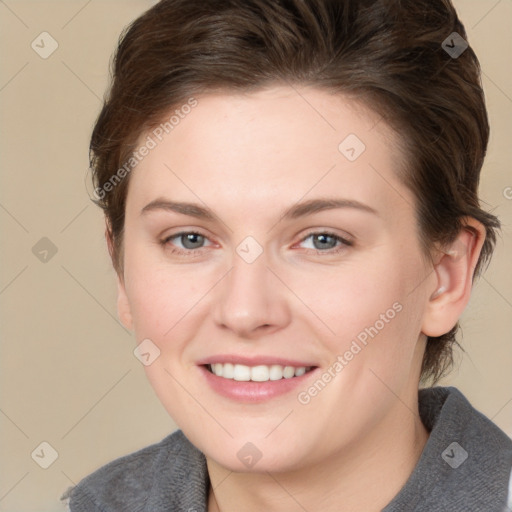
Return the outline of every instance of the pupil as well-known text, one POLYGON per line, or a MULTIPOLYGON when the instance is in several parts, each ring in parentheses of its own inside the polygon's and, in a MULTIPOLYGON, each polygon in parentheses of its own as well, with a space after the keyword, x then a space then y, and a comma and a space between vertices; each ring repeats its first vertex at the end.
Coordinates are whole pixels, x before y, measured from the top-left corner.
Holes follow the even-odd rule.
POLYGON ((201 247, 203 243, 203 239, 202 235, 197 234, 193 233, 188 233, 190 234, 183 235, 182 238, 182 242, 184 247, 188 249, 192 249, 196 248, 201 247))
POLYGON ((321 235, 316 235, 313 240, 314 240, 314 245, 316 249, 334 248, 336 244, 336 240, 332 236, 324 234, 319 234, 321 235))

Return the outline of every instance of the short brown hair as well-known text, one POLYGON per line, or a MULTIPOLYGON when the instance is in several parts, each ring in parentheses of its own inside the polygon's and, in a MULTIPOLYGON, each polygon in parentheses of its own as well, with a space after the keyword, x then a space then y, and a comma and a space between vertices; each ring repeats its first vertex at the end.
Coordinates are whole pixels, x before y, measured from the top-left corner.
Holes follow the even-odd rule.
MULTIPOLYGON (((463 226, 464 217, 474 217, 486 227, 486 237, 475 275, 492 254, 499 225, 497 218, 481 209, 478 197, 478 183, 489 135, 489 129, 477 58, 470 46, 459 56, 450 55, 441 45, 454 32, 465 41, 465 31, 450 0, 163 0, 132 23, 121 37, 113 63, 111 87, 92 134, 90 149, 94 186, 103 193, 94 201, 104 209, 113 246, 113 261, 117 272, 123 274, 122 240, 129 175, 111 187, 105 187, 131 156, 141 135, 161 122, 165 115, 192 96, 216 90, 251 91, 279 83, 313 86, 356 96, 384 118, 396 131, 403 142, 407 171, 399 176, 415 195, 419 237, 427 255, 434 245, 452 242, 463 226)), ((437 381, 450 367, 458 324, 443 336, 429 338, 423 360, 422 377, 437 381)))

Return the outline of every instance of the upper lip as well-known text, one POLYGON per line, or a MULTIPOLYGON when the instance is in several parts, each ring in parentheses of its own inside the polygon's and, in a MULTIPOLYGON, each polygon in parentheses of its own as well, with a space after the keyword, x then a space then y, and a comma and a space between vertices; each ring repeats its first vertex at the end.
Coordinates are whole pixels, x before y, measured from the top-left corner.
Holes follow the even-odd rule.
POLYGON ((300 361, 276 356, 262 355, 254 356, 227 354, 221 354, 219 355, 210 356, 197 361, 197 365, 204 365, 220 363, 226 363, 239 364, 251 367, 261 365, 269 365, 267 366, 275 365, 299 367, 315 367, 316 365, 309 361, 300 361))

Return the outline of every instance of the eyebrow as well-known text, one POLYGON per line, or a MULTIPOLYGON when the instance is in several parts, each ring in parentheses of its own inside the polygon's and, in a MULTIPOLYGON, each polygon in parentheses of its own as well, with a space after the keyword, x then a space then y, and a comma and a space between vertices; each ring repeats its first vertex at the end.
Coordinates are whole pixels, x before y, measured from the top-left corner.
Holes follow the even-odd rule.
MULTIPOLYGON (((355 209, 364 212, 373 214, 378 216, 378 212, 371 207, 358 201, 345 199, 333 198, 324 198, 320 199, 313 199, 305 202, 297 203, 282 213, 280 219, 295 219, 326 210, 345 208, 355 209)), ((156 199, 145 206, 141 211, 141 215, 152 211, 156 211, 160 210, 169 211, 201 219, 213 221, 217 218, 209 209, 193 203, 183 202, 177 202, 164 199, 156 199)))
POLYGON ((168 211, 207 220, 213 220, 216 218, 210 210, 208 209, 193 203, 183 202, 178 202, 162 199, 156 199, 145 206, 141 211, 141 215, 149 212, 161 210, 168 211))
POLYGON ((371 207, 365 204, 355 200, 332 198, 321 199, 314 199, 297 204, 285 211, 282 215, 281 219, 293 219, 326 210, 342 208, 347 208, 354 209, 373 214, 378 215, 377 211, 371 207))

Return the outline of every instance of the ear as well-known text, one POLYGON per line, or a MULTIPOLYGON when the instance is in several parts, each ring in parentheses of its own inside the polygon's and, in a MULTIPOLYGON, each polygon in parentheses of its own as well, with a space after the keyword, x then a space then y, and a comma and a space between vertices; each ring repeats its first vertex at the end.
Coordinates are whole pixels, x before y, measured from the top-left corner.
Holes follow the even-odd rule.
POLYGON ((454 242, 444 249, 434 268, 436 278, 434 282, 435 288, 430 290, 431 295, 427 304, 422 326, 422 332, 426 335, 432 337, 438 337, 450 331, 456 324, 469 301, 472 287, 474 273, 486 235, 485 227, 475 219, 468 218, 464 220, 463 227, 454 242))
POLYGON ((116 257, 112 237, 112 233, 108 221, 106 221, 105 238, 107 243, 109 254, 116 272, 117 284, 118 291, 117 296, 117 304, 118 316, 121 322, 127 329, 132 330, 133 328, 133 321, 129 301, 126 292, 125 284, 122 270, 118 269, 116 262, 116 257))
POLYGON ((117 299, 117 304, 118 316, 122 324, 129 330, 133 330, 133 321, 130 304, 126 293, 125 284, 123 278, 117 273, 118 294, 117 299))

